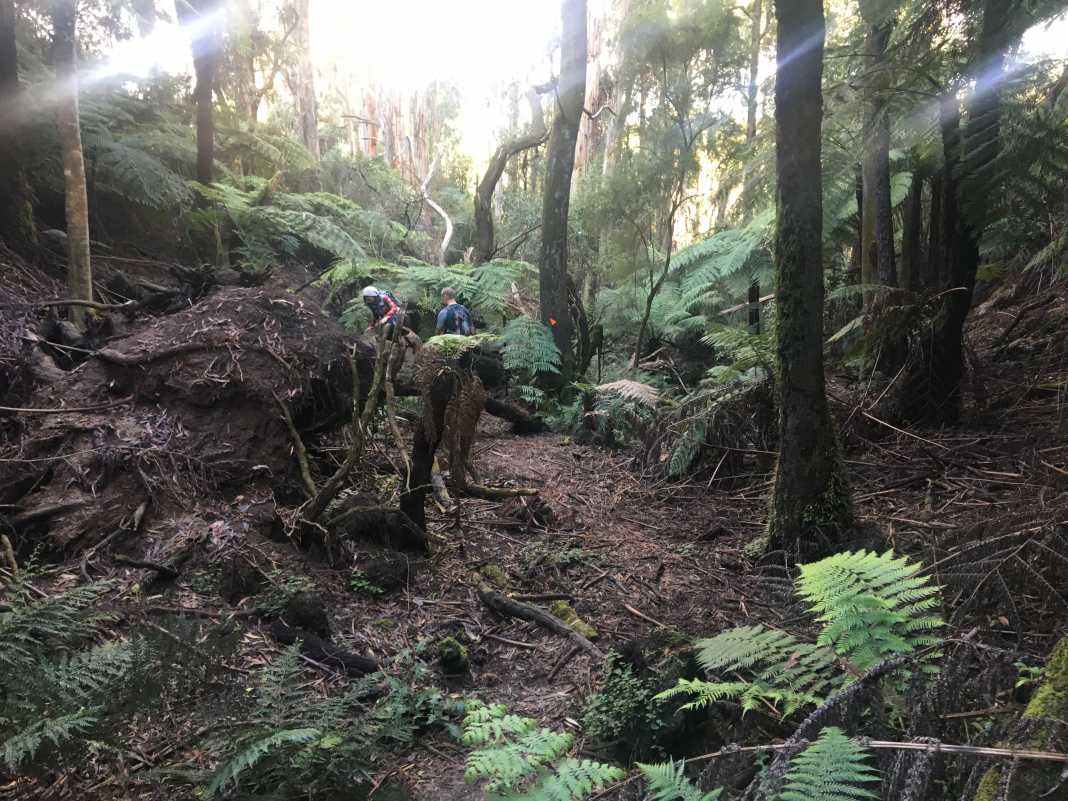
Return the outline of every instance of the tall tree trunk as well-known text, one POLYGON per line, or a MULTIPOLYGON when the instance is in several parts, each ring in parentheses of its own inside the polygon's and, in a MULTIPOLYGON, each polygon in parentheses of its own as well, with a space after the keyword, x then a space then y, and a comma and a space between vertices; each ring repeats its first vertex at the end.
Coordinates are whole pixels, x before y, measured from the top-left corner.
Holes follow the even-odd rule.
POLYGON ((778 190, 776 243, 778 388, 780 395, 779 454, 769 512, 768 546, 790 552, 830 552, 854 519, 848 480, 825 395, 823 352, 822 178, 821 169, 822 78, 825 25, 822 0, 775 0, 778 22, 778 67, 775 94, 778 190))
POLYGON ((314 72, 311 59, 309 0, 295 0, 296 22, 297 26, 295 39, 297 48, 298 58, 295 93, 298 113, 300 121, 302 137, 305 146, 317 161, 320 157, 320 152, 316 98, 314 82, 314 72))
MULTIPOLYGON (((66 228, 68 247, 68 289, 71 299, 92 301, 92 280, 90 256, 90 238, 85 173, 80 130, 76 57, 76 17, 75 0, 54 0, 52 8, 53 30, 53 58, 60 90, 56 113, 57 125, 63 159, 66 228)), ((70 311, 72 322, 80 328, 85 327, 86 311, 85 307, 73 306, 70 311)))
POLYGON ((945 156, 942 183, 939 257, 949 279, 931 337, 924 339, 922 359, 905 386, 904 409, 910 420, 941 424, 958 422, 961 412, 961 387, 964 371, 964 326, 971 308, 980 258, 979 242, 986 225, 990 190, 981 173, 999 153, 1001 108, 1000 91, 1008 42, 1009 5, 1001 0, 984 0, 984 13, 978 52, 972 71, 977 80, 969 107, 967 129, 961 131, 960 108, 954 92, 948 92, 943 101, 941 120, 945 156))
POLYGON ((910 292, 918 292, 921 286, 921 244, 923 229, 923 199, 924 173, 918 164, 913 171, 909 192, 905 200, 902 223, 902 243, 901 264, 898 278, 900 287, 910 292))
POLYGON ((16 38, 16 16, 12 0, 0 0, 0 155, 0 218, 0 236, 13 250, 29 255, 37 243, 30 190, 23 166, 21 148, 21 116, 23 112, 23 96, 19 80, 16 38))
POLYGON ((568 221, 570 192, 578 130, 583 112, 586 76, 586 0, 562 0, 561 70, 557 93, 558 101, 548 142, 543 196, 542 237, 539 271, 540 308, 542 321, 551 327, 555 343, 561 354, 562 374, 565 379, 570 376, 573 366, 571 317, 568 306, 568 221))
MULTIPOLYGON (((763 24, 763 0, 754 0, 750 13, 751 26, 750 33, 749 66, 749 82, 747 92, 747 115, 746 142, 751 145, 756 138, 757 128, 759 92, 757 82, 762 41, 764 33, 763 24)), ((748 290, 748 325, 751 333, 759 334, 761 330, 760 307, 760 287, 759 276, 753 275, 748 290)), ((742 201, 747 220, 752 211, 752 204, 750 199, 752 172, 747 163, 744 173, 743 191, 746 195, 742 201)))
POLYGON ((941 289, 945 288, 948 277, 941 259, 942 235, 941 231, 943 186, 942 172, 936 172, 930 179, 930 201, 928 227, 928 243, 924 277, 921 282, 925 289, 941 289))
POLYGON ((214 176, 214 143, 215 131, 213 103, 222 46, 220 7, 216 0, 180 0, 175 4, 180 24, 193 28, 193 35, 191 44, 196 80, 193 94, 196 107, 197 152, 196 179, 203 184, 212 183, 214 176))
MULTIPOLYGON (((886 59, 886 52, 895 19, 885 14, 879 0, 859 0, 860 11, 867 29, 865 48, 865 81, 867 98, 864 119, 864 147, 863 170, 864 198, 864 233, 862 274, 866 282, 873 282, 883 286, 897 286, 889 163, 890 129, 888 106, 888 83, 889 71, 886 59)), ((885 293, 864 293, 869 302, 885 293)))
POLYGON ((496 187, 512 156, 543 143, 547 134, 539 91, 532 89, 527 95, 532 117, 530 128, 524 133, 498 147, 491 158, 486 171, 476 190, 474 201, 474 219, 475 225, 473 263, 477 265, 491 260, 495 251, 495 235, 492 202, 496 187))

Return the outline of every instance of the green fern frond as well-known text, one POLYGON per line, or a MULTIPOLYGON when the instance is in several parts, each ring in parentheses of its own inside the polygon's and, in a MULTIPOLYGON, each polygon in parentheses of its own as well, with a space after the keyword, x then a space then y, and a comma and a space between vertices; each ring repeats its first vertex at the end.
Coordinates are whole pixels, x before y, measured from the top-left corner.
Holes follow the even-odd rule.
POLYGON ((922 565, 909 563, 905 557, 895 557, 891 551, 879 555, 865 551, 836 554, 818 562, 802 565, 797 592, 805 599, 824 626, 817 640, 818 644, 831 648, 863 671, 890 656, 911 653, 938 641, 928 633, 943 625, 942 619, 929 613, 940 604, 940 594, 927 577, 918 575, 922 565))
POLYGON ((632 401, 651 407, 655 406, 660 400, 660 393, 657 388, 645 383, 629 379, 621 379, 616 381, 598 385, 593 389, 598 395, 607 394, 615 394, 625 400, 632 401))
POLYGON ((522 316, 509 321, 502 333, 502 358, 505 369, 523 373, 533 379, 540 373, 554 374, 559 373, 561 368, 561 358, 550 330, 544 323, 526 316, 522 316))
POLYGON ((86 733, 95 725, 98 719, 99 708, 91 707, 56 716, 39 718, 30 722, 14 735, 4 740, 0 748, 4 763, 12 771, 16 771, 24 761, 32 758, 47 741, 55 747, 86 733))
POLYGON ((573 737, 565 733, 559 733, 546 729, 532 729, 505 743, 500 742, 474 751, 468 757, 466 763, 465 778, 471 782, 481 779, 487 779, 486 789, 492 792, 511 790, 536 773, 542 767, 566 754, 573 744, 573 737))
POLYGON ((516 801, 583 801, 599 791, 608 783, 621 780, 626 776, 625 772, 617 767, 586 759, 582 760, 567 758, 557 765, 555 771, 548 773, 540 783, 516 798, 516 801))
POLYGON ((823 730, 815 742, 791 760, 790 767, 786 775, 784 788, 778 797, 781 801, 855 801, 868 798, 879 798, 878 794, 866 786, 880 781, 877 771, 865 763, 868 752, 835 727, 829 727, 823 730))
POLYGON ((218 795, 232 783, 236 783, 242 773, 252 767, 269 754, 282 748, 295 745, 305 745, 321 737, 321 731, 316 728, 297 728, 278 731, 266 737, 256 740, 219 768, 214 774, 205 791, 210 798, 218 795))
POLYGON ((706 793, 702 792, 685 774, 685 761, 676 762, 672 760, 665 763, 649 764, 638 763, 637 766, 649 787, 653 801, 717 801, 723 791, 719 788, 706 793))
POLYGON ((506 737, 525 734, 537 727, 536 720, 508 713, 506 705, 500 704, 484 705, 473 701, 469 706, 463 722, 463 743, 468 746, 481 746, 497 742, 506 737))

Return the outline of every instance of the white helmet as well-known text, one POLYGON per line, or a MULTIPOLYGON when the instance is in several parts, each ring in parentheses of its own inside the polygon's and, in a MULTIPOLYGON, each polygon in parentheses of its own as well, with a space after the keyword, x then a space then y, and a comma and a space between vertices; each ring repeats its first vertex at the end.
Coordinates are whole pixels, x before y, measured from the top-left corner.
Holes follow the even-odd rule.
POLYGON ((362 293, 363 298, 371 297, 377 297, 379 293, 375 286, 370 285, 363 288, 362 293))

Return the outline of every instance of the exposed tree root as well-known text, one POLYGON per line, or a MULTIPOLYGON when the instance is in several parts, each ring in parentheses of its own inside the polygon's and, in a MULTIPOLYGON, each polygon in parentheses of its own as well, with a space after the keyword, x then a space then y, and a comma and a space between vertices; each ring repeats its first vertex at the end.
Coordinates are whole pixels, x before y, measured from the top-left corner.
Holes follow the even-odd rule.
POLYGON ((301 653, 313 660, 351 675, 363 675, 375 672, 379 669, 379 663, 372 657, 357 654, 342 648, 305 630, 293 627, 278 619, 271 624, 270 631, 273 638, 283 645, 290 645, 299 642, 301 653))

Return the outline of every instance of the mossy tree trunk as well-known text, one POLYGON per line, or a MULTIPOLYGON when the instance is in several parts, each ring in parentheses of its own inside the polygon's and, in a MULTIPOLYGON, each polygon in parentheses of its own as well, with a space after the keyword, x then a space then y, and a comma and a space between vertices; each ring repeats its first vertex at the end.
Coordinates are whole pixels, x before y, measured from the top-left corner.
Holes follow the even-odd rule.
MULTIPOLYGON (((68 251, 68 289, 71 299, 92 301, 92 279, 90 255, 90 237, 85 172, 80 128, 76 58, 76 12, 74 0, 55 0, 52 7, 53 35, 53 59, 59 84, 62 88, 56 108, 57 126, 61 148, 64 177, 65 214, 68 251)), ((75 306, 70 309, 71 321, 80 328, 84 328, 86 320, 86 308, 75 306)))
POLYGON ((776 0, 778 23, 778 68, 775 95, 777 154, 777 243, 776 247, 778 387, 780 392, 779 455, 769 513, 768 538, 770 548, 794 552, 831 551, 853 520, 850 491, 826 397, 823 358, 822 178, 821 173, 822 74, 825 25, 822 0, 776 0))
POLYGON ((570 377, 574 364, 572 349, 572 326, 568 303, 568 225, 570 193, 578 133, 584 106, 587 65, 587 5, 585 0, 563 0, 562 13, 561 71, 557 89, 557 103, 548 143, 543 196, 542 241, 539 265, 540 320, 549 326, 561 355, 563 381, 570 377))
POLYGON ((36 246, 36 234, 30 190, 22 162, 20 137, 23 96, 19 80, 16 35, 16 14, 12 0, 0 0, 0 155, 0 238, 13 250, 29 255, 36 246))

